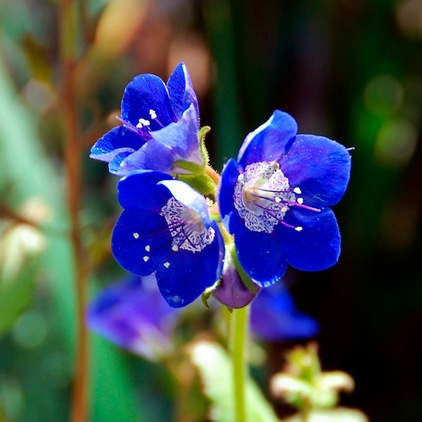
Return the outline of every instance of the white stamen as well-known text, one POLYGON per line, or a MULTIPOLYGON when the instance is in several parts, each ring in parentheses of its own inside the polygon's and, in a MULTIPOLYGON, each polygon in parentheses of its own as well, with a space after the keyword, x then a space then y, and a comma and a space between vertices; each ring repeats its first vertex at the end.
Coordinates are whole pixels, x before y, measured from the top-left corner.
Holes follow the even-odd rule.
POLYGON ((295 229, 297 232, 301 232, 303 229, 304 228, 300 226, 296 226, 298 227, 295 227, 295 229))
POLYGON ((144 262, 147 262, 149 260, 149 256, 144 256, 143 258, 144 262))
POLYGON ((297 187, 293 189, 293 192, 297 194, 301 194, 302 192, 300 188, 298 187, 297 187))
POLYGON ((149 126, 150 125, 150 121, 142 118, 140 118, 137 125, 136 126, 137 128, 141 128, 145 126, 149 126))
POLYGON ((170 263, 169 262, 165 262, 163 265, 165 266, 163 267, 169 268, 170 267, 170 263))
POLYGON ((157 114, 156 114, 155 110, 151 109, 149 110, 149 114, 152 120, 153 120, 157 118, 157 114))
POLYGON ((297 203, 301 205, 301 203, 302 205, 304 201, 303 198, 299 197, 298 199, 297 197, 297 203))
POLYGON ((134 232, 133 235, 134 238, 137 239, 139 238, 139 234, 136 232, 134 232))
POLYGON ((151 248, 150 249, 150 245, 146 245, 145 248, 146 251, 149 252, 150 252, 151 248))

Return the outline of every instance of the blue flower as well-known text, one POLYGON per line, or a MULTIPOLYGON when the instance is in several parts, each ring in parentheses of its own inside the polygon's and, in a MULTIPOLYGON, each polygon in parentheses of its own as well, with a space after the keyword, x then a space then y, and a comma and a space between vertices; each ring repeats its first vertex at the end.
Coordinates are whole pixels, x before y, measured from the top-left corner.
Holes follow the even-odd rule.
POLYGON ((105 288, 88 307, 87 316, 87 325, 95 332, 121 347, 152 360, 168 355, 173 350, 172 333, 179 316, 179 310, 169 307, 152 281, 146 277, 140 278, 135 276, 131 276, 121 282, 105 288))
POLYGON ((201 154, 198 136, 199 124, 199 116, 198 103, 186 66, 181 62, 169 78, 167 85, 157 76, 149 74, 143 74, 136 77, 128 84, 124 92, 121 107, 121 118, 122 126, 116 126, 107 133, 95 143, 89 157, 109 163, 109 171, 114 174, 124 176, 135 170, 147 169, 171 173, 190 173, 185 167, 188 162, 188 168, 202 168, 204 164, 201 154))
POLYGON ((237 161, 230 159, 223 170, 218 196, 220 212, 227 228, 234 237, 239 262, 249 277, 262 288, 277 282, 285 274, 288 264, 300 270, 313 271, 325 269, 337 263, 340 252, 340 235, 335 215, 329 207, 336 204, 343 196, 349 180, 351 161, 349 153, 346 148, 334 141, 324 137, 311 135, 298 135, 296 121, 289 115, 277 110, 266 123, 247 136, 240 150, 237 161))
POLYGON ((177 307, 185 306, 193 301, 207 288, 213 285, 221 276, 224 253, 224 242, 216 223, 210 219, 205 198, 185 183, 174 179, 168 174, 150 171, 139 171, 122 178, 118 185, 118 199, 124 209, 117 222, 112 235, 112 252, 118 263, 125 269, 139 276, 154 275, 161 293, 170 306, 177 307))
POLYGON ((318 334, 319 328, 319 324, 315 319, 296 309, 294 302, 288 290, 281 282, 266 289, 262 289, 252 304, 251 309, 251 329, 255 336, 263 340, 271 341, 278 340, 295 340, 314 337, 318 334))
MULTIPOLYGON (((87 323, 90 329, 118 346, 151 360, 157 360, 170 354, 174 351, 174 344, 173 333, 181 314, 181 310, 170 307, 162 297, 155 285, 155 280, 154 276, 144 277, 130 276, 120 282, 109 286, 100 292, 89 305, 87 312, 87 323)), ((296 309, 292 298, 284 284, 280 283, 267 289, 262 289, 251 306, 251 330, 253 335, 258 338, 269 341, 280 340, 294 340, 313 337, 318 334, 319 326, 314 319, 296 309)))

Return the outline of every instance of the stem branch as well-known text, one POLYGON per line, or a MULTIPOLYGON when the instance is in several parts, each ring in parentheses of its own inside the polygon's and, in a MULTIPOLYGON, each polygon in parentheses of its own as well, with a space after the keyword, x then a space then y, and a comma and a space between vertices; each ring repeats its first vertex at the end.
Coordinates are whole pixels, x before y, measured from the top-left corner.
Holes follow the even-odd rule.
POLYGON ((84 422, 88 420, 88 403, 89 365, 88 334, 85 322, 86 290, 86 284, 88 273, 88 268, 80 231, 80 225, 79 214, 81 206, 81 194, 82 188, 80 162, 81 149, 75 95, 75 30, 76 26, 75 5, 74 0, 62 0, 60 4, 60 20, 61 86, 62 109, 65 145, 65 161, 67 176, 67 201, 70 218, 70 239, 74 257, 75 269, 76 309, 76 333, 77 331, 75 362, 75 376, 71 410, 71 422, 84 422))

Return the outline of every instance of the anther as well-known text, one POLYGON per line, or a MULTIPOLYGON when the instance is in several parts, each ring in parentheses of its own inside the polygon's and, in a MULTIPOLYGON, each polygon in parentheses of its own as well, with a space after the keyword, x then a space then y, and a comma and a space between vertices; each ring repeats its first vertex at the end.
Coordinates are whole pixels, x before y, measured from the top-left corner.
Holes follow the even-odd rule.
POLYGON ((135 232, 134 231, 133 236, 136 240, 137 239, 139 238, 139 233, 135 232))
POLYGON ((176 252, 180 249, 179 248, 177 245, 173 245, 172 248, 173 251, 176 252))
POLYGON ((150 249, 150 245, 146 245, 145 248, 146 251, 149 252, 150 252, 151 248, 150 249))
POLYGON ((168 262, 166 262, 163 264, 165 268, 169 268, 170 267, 170 263, 168 262))
POLYGON ((296 226, 298 227, 295 227, 295 229, 297 232, 301 232, 303 229, 304 228, 300 226, 296 226))
POLYGON ((293 190, 293 192, 297 194, 301 194, 302 192, 300 188, 299 187, 295 187, 293 190))
POLYGON ((152 120, 153 118, 153 120, 157 118, 157 114, 156 114, 155 110, 151 109, 149 110, 149 114, 151 118, 152 120))
POLYGON ((303 198, 299 197, 298 199, 297 197, 297 203, 301 205, 302 205, 304 201, 303 198))
POLYGON ((149 256, 144 256, 143 258, 144 262, 147 262, 149 260, 149 256))
POLYGON ((140 118, 137 125, 136 126, 137 128, 141 128, 145 126, 149 126, 150 125, 150 121, 142 118, 140 118))

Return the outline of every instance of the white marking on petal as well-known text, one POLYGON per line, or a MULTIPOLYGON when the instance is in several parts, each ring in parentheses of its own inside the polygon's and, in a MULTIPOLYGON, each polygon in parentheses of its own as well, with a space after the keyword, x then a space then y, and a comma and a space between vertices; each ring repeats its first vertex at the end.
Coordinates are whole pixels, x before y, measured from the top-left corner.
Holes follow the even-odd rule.
POLYGON ((179 202, 173 197, 171 197, 161 211, 160 215, 165 217, 171 235, 173 239, 172 246, 173 251, 180 249, 188 250, 195 253, 202 251, 205 247, 213 242, 215 235, 215 230, 211 227, 206 227, 200 215, 195 211, 179 202))

